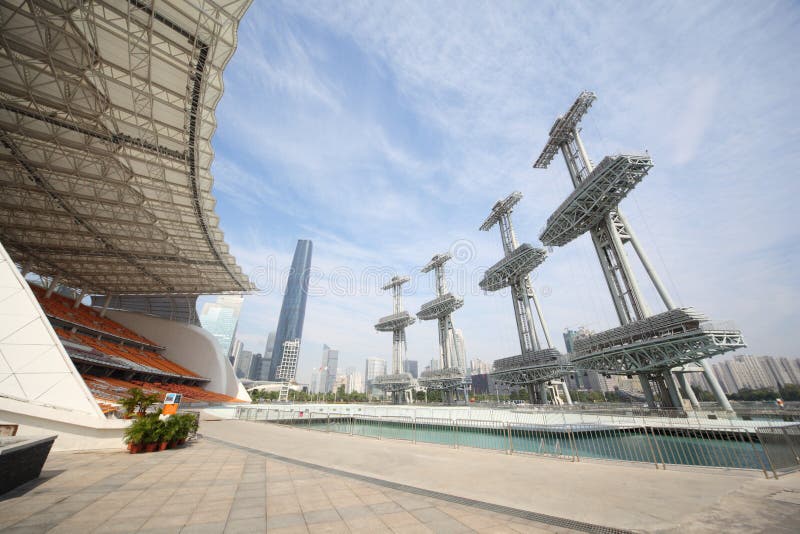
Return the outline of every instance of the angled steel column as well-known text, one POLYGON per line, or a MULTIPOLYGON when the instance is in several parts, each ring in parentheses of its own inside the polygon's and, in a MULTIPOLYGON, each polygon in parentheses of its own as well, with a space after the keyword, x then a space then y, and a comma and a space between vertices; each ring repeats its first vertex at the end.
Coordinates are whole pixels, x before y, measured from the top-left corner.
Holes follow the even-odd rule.
POLYGON ((653 393, 652 388, 649 381, 649 377, 645 374, 640 374, 639 378, 648 407, 655 408, 656 406, 653 393))
POLYGON ((734 411, 718 380, 712 369, 710 364, 707 359, 703 359, 700 363, 703 369, 703 374, 717 401, 723 409, 730 412, 734 411))
POLYGON ((675 374, 677 377, 678 381, 686 396, 689 400, 692 407, 696 409, 699 408, 699 403, 694 392, 691 387, 686 378, 685 373, 681 372, 675 374))

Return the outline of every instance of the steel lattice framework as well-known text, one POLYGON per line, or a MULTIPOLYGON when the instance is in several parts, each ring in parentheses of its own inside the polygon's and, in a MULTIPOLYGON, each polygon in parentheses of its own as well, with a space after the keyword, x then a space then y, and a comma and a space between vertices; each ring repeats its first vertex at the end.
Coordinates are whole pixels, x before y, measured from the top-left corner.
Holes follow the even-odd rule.
POLYGON ((644 177, 652 166, 652 162, 650 156, 617 155, 606 157, 579 185, 548 219, 546 228, 539 238, 546 246, 562 246, 597 226, 644 177))
MULTIPOLYGON (((486 291, 496 291, 510 286, 521 352, 520 355, 496 360, 492 376, 498 381, 514 385, 528 385, 539 384, 558 378, 567 372, 562 369, 563 363, 559 364, 560 354, 553 347, 540 305, 528 274, 546 259, 546 251, 526 243, 518 244, 511 217, 514 208, 523 197, 522 193, 514 192, 504 199, 496 202, 487 218, 480 227, 480 231, 488 231, 497 224, 499 228, 505 257, 487 270, 479 286, 486 291), (544 338, 544 347, 539 339, 532 309, 535 309, 544 338)), ((546 396, 540 388, 539 401, 546 402, 546 396)), ((530 394, 533 398, 533 387, 530 394)))
POLYGON ((414 385, 413 377, 408 373, 404 371, 406 358, 406 339, 405 328, 415 323, 416 319, 403 309, 402 296, 402 286, 411 279, 407 276, 394 276, 389 283, 383 286, 383 290, 392 290, 393 300, 393 314, 380 318, 375 327, 376 331, 384 332, 391 331, 393 335, 393 346, 392 373, 374 378, 372 385, 386 392, 395 393, 407 390, 414 385))
POLYGON ((420 320, 437 320, 438 324, 439 350, 440 354, 439 361, 440 369, 422 373, 418 380, 419 384, 429 389, 441 389, 449 391, 462 387, 466 387, 469 383, 466 374, 466 356, 462 352, 459 344, 455 342, 455 331, 451 316, 453 312, 463 306, 463 299, 455 296, 448 291, 445 278, 444 265, 452 256, 448 253, 436 254, 420 271, 424 273, 435 271, 437 297, 421 306, 417 316, 420 320))
POLYGON ((222 93, 222 70, 235 50, 237 26, 250 1, 116 0, 62 3, 18 0, 0 2, 0 188, 0 239, 16 261, 27 271, 55 277, 61 283, 95 294, 193 294, 249 291, 254 288, 228 251, 215 211, 210 168, 213 156, 210 139, 215 129, 214 109, 222 93))
POLYGON ((668 399, 676 408, 680 403, 680 396, 670 369, 692 362, 700 362, 706 378, 723 406, 731 409, 706 359, 712 356, 745 346, 740 331, 729 328, 718 329, 708 325, 705 317, 690 309, 677 309, 642 248, 632 228, 618 208, 618 204, 643 178, 653 165, 649 156, 620 155, 607 157, 595 168, 589 158, 578 131, 578 124, 596 98, 592 92, 582 92, 565 115, 556 119, 547 142, 534 167, 547 168, 556 153, 561 150, 575 189, 549 219, 541 238, 544 244, 562 246, 588 230, 592 238, 621 326, 613 329, 576 340, 575 345, 577 353, 573 360, 576 367, 595 370, 608 374, 639 374, 648 402, 654 403, 649 379, 653 379, 662 393, 662 403, 668 399), (666 312, 653 316, 639 288, 623 246, 631 244, 666 308, 666 312))
POLYGON ((540 384, 556 380, 575 371, 575 366, 570 363, 566 356, 559 353, 557 349, 549 348, 531 353, 495 360, 494 369, 491 374, 496 381, 505 383, 514 386, 534 384, 540 384))

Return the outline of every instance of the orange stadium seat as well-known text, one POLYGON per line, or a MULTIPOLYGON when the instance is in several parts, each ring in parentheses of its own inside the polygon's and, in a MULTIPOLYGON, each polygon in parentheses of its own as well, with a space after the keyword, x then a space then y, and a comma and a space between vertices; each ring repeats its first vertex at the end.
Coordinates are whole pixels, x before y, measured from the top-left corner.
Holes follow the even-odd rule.
POLYGON ((154 346, 154 343, 110 319, 103 317, 93 308, 81 304, 74 309, 74 301, 54 292, 49 298, 45 298, 46 290, 39 286, 31 284, 31 288, 45 312, 49 315, 96 330, 154 346))
POLYGON ((138 381, 126 381, 119 379, 107 377, 97 377, 90 375, 82 375, 86 384, 98 402, 114 403, 127 396, 127 391, 131 388, 140 388, 146 393, 156 393, 162 397, 168 393, 179 393, 183 395, 182 402, 190 404, 200 402, 209 403, 232 402, 242 402, 235 398, 225 395, 207 391, 199 387, 173 384, 149 383, 138 381))

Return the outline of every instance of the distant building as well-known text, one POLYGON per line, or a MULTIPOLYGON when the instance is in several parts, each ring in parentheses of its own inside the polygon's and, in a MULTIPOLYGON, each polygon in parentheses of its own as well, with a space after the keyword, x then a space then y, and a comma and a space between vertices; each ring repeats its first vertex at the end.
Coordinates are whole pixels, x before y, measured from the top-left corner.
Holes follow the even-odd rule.
POLYGON ((266 371, 264 374, 264 380, 269 380, 269 372, 271 367, 272 357, 274 349, 276 335, 275 330, 269 333, 264 352, 263 357, 263 365, 266 371))
MULTIPOLYGON (((615 385, 613 379, 609 379, 595 371, 589 371, 579 370, 566 377, 568 388, 576 390, 588 390, 602 392, 612 391, 615 385)), ((567 329, 563 334, 566 349, 568 354, 574 353, 574 343, 576 339, 585 336, 590 335, 594 332, 584 327, 579 327, 577 330, 567 329)), ((631 387, 636 387, 631 384, 631 387)))
POLYGON ((418 378, 418 361, 414 360, 406 360, 404 364, 404 372, 409 373, 415 378, 418 378))
POLYGON ((252 356, 250 367, 248 371, 247 378, 254 380, 261 380, 262 362, 263 358, 260 353, 252 356))
POLYGON ((268 377, 271 381, 277 379, 276 373, 282 362, 283 356, 282 352, 286 341, 300 340, 302 335, 311 265, 312 251, 313 246, 311 240, 298 240, 293 259, 282 304, 271 357, 268 377))
POLYGON ((470 374, 474 375, 487 374, 491 371, 491 365, 487 362, 485 362, 479 359, 472 359, 470 362, 470 374))
POLYGON ((214 303, 208 302, 203 305, 199 317, 202 327, 214 336, 219 343, 223 353, 226 357, 230 358, 232 353, 233 343, 235 336, 242 304, 244 299, 243 297, 236 295, 223 295, 218 297, 214 303))
POLYGON ((348 368, 346 375, 347 382, 346 383, 346 393, 364 393, 364 379, 362 374, 356 371, 356 369, 351 367, 352 368, 348 368))
POLYGON ((319 373, 319 382, 320 380, 319 392, 324 393, 330 393, 334 391, 338 367, 338 358, 339 354, 338 350, 331 349, 328 345, 323 345, 323 349, 322 360, 319 373))
MULTIPOLYGON (((776 391, 788 384, 795 384, 800 385, 800 362, 795 359, 781 357, 742 355, 737 355, 730 359, 719 361, 713 364, 713 370, 726 394, 733 394, 745 389, 751 390, 758 389, 770 389, 776 391)), ((708 388, 704 383, 695 381, 696 385, 706 390, 708 388)))
POLYGON ((281 362, 275 374, 275 379, 279 381, 286 381, 293 382, 296 377, 297 366, 299 358, 300 346, 301 341, 298 339, 284 341, 281 352, 282 356, 281 362))
POLYGON ((770 389, 778 391, 778 383, 763 360, 749 355, 737 355, 730 359, 721 361, 713 364, 714 371, 720 381, 724 391, 728 394, 736 393, 744 389, 752 390, 759 389, 770 389))
POLYGON ((236 366, 237 360, 243 348, 243 344, 240 339, 235 339, 232 346, 231 355, 229 359, 235 370, 236 366))
POLYGON ((463 335, 463 331, 460 329, 454 329, 454 345, 456 358, 456 362, 459 368, 466 371, 466 350, 465 343, 463 335))
POLYGON ((250 369, 252 361, 253 353, 247 350, 241 350, 239 354, 235 368, 234 368, 237 378, 249 378, 250 369))
POLYGON ((364 388, 366 393, 372 393, 372 382, 376 377, 386 375, 386 361, 379 358, 367 358, 365 371, 364 382, 365 386, 364 388))

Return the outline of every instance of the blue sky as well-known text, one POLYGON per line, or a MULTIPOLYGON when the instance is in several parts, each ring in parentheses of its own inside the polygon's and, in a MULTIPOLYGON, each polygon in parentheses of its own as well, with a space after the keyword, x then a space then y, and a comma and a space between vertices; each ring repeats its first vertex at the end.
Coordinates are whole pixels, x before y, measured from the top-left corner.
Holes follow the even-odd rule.
MULTIPOLYGON (((491 360, 519 352, 509 295, 484 295, 477 287, 481 272, 502 255, 498 232, 477 231, 495 201, 517 189, 526 195, 513 215, 519 240, 536 244, 544 221, 573 188, 560 156, 547 171, 531 169, 555 117, 565 111, 582 89, 593 90, 599 98, 583 122, 583 139, 594 162, 611 153, 648 150, 656 166, 621 206, 678 304, 695 307, 717 321, 732 320, 744 331, 749 353, 800 356, 790 334, 798 325, 800 234, 797 223, 799 122, 800 8, 794 2, 260 2, 251 6, 240 26, 238 48, 224 73, 225 93, 218 107, 213 170, 218 213, 233 254, 263 290, 246 298, 238 331, 247 348, 261 353, 268 332, 276 327, 282 288, 297 238, 314 240, 314 266, 298 377, 302 382, 319 363, 323 342, 340 350, 340 367, 363 367, 365 357, 391 358, 391 336, 374 332, 373 323, 391 310, 391 298, 377 287, 395 272, 413 275, 405 304, 412 313, 433 296, 432 279, 418 271, 435 253, 453 250, 458 258, 449 264, 453 289, 466 299, 453 321, 464 331, 468 358, 491 360)), ((583 325, 596 330, 616 326, 614 311, 588 235, 553 251, 534 278, 552 335, 563 350, 562 330, 583 325)), ((436 325, 422 322, 408 329, 409 358, 427 362, 437 354, 436 325)), ((652 307, 660 311, 655 293, 642 281, 652 307)))

